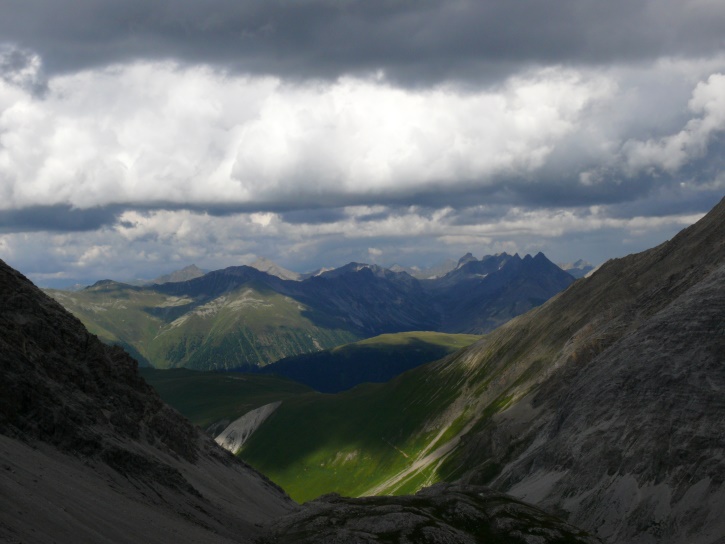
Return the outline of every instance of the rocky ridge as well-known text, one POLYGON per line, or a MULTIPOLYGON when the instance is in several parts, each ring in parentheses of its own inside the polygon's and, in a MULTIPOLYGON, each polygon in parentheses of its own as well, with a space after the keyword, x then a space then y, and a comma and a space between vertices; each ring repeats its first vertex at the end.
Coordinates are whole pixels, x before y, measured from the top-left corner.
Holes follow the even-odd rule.
MULTIPOLYGON (((499 478, 498 486, 555 511, 568 512, 571 522, 593 528, 606 540, 630 542, 713 542, 715 535, 725 535, 725 522, 720 515, 725 502, 725 442, 721 426, 725 412, 725 299, 725 265, 720 266, 638 327, 586 364, 574 377, 562 376, 546 384, 529 402, 548 422, 525 439, 532 441, 532 446, 512 463, 499 478), (554 393, 558 380, 572 379, 565 393, 554 393)), ((507 415, 503 414, 498 425, 505 428, 507 415)))

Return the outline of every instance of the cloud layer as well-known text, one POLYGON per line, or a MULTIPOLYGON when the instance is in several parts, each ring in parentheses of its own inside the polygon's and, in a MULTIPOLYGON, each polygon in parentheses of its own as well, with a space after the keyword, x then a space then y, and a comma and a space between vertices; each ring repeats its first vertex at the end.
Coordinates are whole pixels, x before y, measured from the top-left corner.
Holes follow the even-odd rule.
POLYGON ((53 78, 42 100, 8 82, 0 87, 0 125, 3 147, 0 151, 1 208, 66 205, 78 208, 122 204, 140 205, 144 203, 292 207, 409 199, 411 191, 419 194, 451 192, 453 199, 459 190, 491 192, 504 179, 525 180, 544 165, 556 146, 587 122, 585 110, 611 97, 613 83, 598 77, 585 77, 575 71, 555 68, 533 71, 504 81, 496 90, 464 92, 444 87, 410 91, 374 81, 346 78, 327 84, 287 84, 275 78, 236 77, 207 69, 143 63, 53 78))
POLYGON ((298 271, 355 260, 375 260, 383 264, 425 264, 471 250, 475 252, 546 250, 553 258, 602 260, 659 242, 709 209, 725 192, 725 42, 725 7, 713 0, 614 2, 575 1, 499 3, 462 0, 416 3, 351 0, 173 2, 40 0, 6 6, 0 29, 0 151, 0 254, 36 279, 151 276, 194 261, 209 268, 250 261, 262 254, 298 271))

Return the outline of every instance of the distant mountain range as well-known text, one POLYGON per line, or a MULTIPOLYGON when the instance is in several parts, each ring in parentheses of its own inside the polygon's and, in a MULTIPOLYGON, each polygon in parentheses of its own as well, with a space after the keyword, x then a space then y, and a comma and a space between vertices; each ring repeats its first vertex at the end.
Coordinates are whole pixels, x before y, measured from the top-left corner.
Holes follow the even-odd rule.
MULTIPOLYGON (((155 285, 135 286, 104 280, 78 292, 50 290, 46 291, 78 317, 89 329, 107 342, 122 345, 143 363, 162 368, 185 366, 200 369, 219 369, 253 365, 261 366, 289 356, 321 350, 384 333, 426 330, 453 333, 481 334, 540 304, 569 285, 574 279, 539 253, 535 257, 503 254, 478 259, 470 257, 439 279, 419 280, 404 272, 397 272, 374 265, 354 263, 304 279, 284 279, 275 274, 287 274, 284 270, 267 263, 260 264, 273 274, 248 266, 232 267, 182 281, 174 281, 155 285)), ((199 269, 187 268, 184 274, 197 275, 199 269)))
MULTIPOLYGON (((667 242, 646 252, 607 262, 594 273, 451 356, 411 370, 384 384, 368 384, 334 396, 305 391, 303 387, 268 380, 275 392, 253 391, 259 403, 284 395, 282 403, 247 436, 240 455, 302 501, 333 491, 369 497, 347 498, 329 494, 299 507, 262 475, 230 456, 160 400, 138 375, 135 362, 121 349, 102 344, 64 309, 0 260, 0 483, 0 536, 10 541, 227 542, 404 542, 598 542, 574 524, 611 543, 716 543, 725 536, 725 442, 722 431, 725 402, 725 198, 708 215, 667 242), (564 516, 572 526, 551 515, 564 516)), ((433 300, 440 292, 455 293, 461 282, 494 278, 506 286, 500 271, 508 269, 512 283, 516 270, 550 270, 542 255, 465 260, 452 276, 427 283, 368 265, 354 264, 311 282, 282 280, 248 267, 229 269, 184 282, 143 288, 102 281, 87 291, 116 293, 105 308, 85 299, 86 311, 127 316, 122 329, 144 333, 143 314, 176 320, 196 308, 200 318, 220 314, 240 283, 274 297, 311 296, 324 293, 325 281, 346 292, 325 302, 330 307, 357 300, 349 277, 371 282, 379 296, 420 290, 433 300)), ((216 395, 210 393, 202 410, 207 421, 217 421, 216 395)), ((244 382, 244 375, 197 373, 205 380, 244 382)), ((392 320, 414 319, 389 299, 381 311, 398 309, 392 320)), ((178 393, 171 371, 156 375, 178 393)), ((233 309, 258 301, 234 299, 233 309)), ((334 311, 324 319, 346 322, 334 311)), ((359 307, 355 319, 369 315, 359 307)))

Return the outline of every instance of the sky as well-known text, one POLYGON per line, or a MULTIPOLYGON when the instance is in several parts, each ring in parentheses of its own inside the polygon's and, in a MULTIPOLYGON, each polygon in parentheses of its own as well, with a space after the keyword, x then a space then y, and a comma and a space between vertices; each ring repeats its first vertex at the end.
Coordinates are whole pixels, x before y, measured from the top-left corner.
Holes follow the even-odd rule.
POLYGON ((725 195, 725 3, 719 0, 205 0, 0 0, 0 257, 43 287, 103 279, 149 279, 193 263, 208 270, 249 263, 262 256, 299 273, 351 262, 428 266, 471 252, 478 257, 499 252, 544 253, 556 263, 585 259, 595 264, 657 245, 700 218, 725 195))

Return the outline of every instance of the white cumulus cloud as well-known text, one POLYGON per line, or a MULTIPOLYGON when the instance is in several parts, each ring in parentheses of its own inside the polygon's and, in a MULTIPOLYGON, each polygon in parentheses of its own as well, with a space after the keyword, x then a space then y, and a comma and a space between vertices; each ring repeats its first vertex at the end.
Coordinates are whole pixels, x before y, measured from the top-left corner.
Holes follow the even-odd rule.
POLYGON ((707 80, 699 83, 694 90, 688 105, 691 112, 695 115, 679 132, 662 138, 643 141, 630 140, 623 146, 630 172, 650 168, 656 168, 670 172, 675 172, 687 163, 704 155, 713 134, 725 131, 725 74, 716 73, 709 76, 707 80))
POLYGON ((542 166, 560 139, 576 130, 585 107, 607 94, 607 83, 560 67, 533 71, 511 78, 498 88, 473 92, 447 87, 415 90, 396 88, 375 80, 344 78, 332 83, 286 84, 274 78, 233 76, 207 68, 178 66, 171 63, 138 63, 56 77, 49 81, 47 94, 39 98, 11 82, 0 82, 0 186, 3 208, 64 204, 82 208, 112 204, 291 203, 327 196, 344 202, 346 197, 394 194, 407 190, 424 191, 440 185, 490 184, 496 175, 524 175, 542 166))

